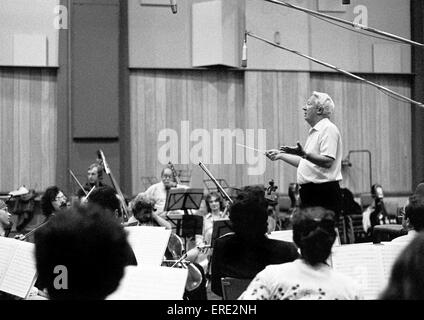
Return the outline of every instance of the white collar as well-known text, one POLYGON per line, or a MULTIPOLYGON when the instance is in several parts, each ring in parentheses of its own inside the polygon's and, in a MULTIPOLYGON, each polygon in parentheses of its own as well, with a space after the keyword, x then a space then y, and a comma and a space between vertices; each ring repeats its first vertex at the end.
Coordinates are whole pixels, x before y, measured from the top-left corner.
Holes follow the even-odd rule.
POLYGON ((328 118, 324 118, 319 121, 319 122, 315 124, 315 126, 311 128, 309 132, 312 133, 314 131, 318 131, 322 130, 323 127, 329 123, 327 122, 331 122, 328 118))

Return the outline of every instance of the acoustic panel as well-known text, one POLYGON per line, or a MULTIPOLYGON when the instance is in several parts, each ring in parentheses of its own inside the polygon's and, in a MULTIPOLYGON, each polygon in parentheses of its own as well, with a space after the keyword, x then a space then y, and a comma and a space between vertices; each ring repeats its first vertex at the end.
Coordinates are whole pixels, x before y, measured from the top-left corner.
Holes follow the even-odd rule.
POLYGON ((72 132, 73 138, 85 139, 90 138, 118 138, 119 134, 119 23, 119 4, 113 5, 105 5, 93 3, 84 3, 74 6, 72 14, 72 104, 72 132))
POLYGON ((342 0, 318 0, 318 11, 325 12, 346 12, 346 6, 342 4, 342 0))
POLYGON ((400 45, 388 44, 373 44, 373 62, 374 72, 381 73, 402 73, 402 49, 400 45))
POLYGON ((38 34, 13 34, 13 65, 18 66, 47 66, 48 64, 47 54, 48 50, 48 44, 46 35, 38 34))
POLYGON ((241 62, 240 54, 241 50, 241 38, 242 30, 240 30, 240 17, 238 11, 239 1, 227 1, 217 0, 193 4, 192 11, 192 66, 195 67, 217 65, 223 65, 233 67, 239 67, 241 62))

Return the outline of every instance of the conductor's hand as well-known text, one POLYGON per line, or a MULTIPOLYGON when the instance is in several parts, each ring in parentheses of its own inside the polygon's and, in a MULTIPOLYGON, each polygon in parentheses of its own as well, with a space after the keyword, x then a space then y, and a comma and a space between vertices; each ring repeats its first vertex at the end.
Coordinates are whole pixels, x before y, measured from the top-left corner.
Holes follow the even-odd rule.
POLYGON ((275 161, 279 159, 278 157, 281 153, 280 151, 275 149, 273 149, 266 151, 265 155, 270 159, 270 160, 275 161))
POLYGON ((297 142, 297 146, 296 147, 284 146, 280 147, 280 151, 284 153, 300 156, 301 157, 305 155, 305 152, 303 148, 299 142, 297 142))

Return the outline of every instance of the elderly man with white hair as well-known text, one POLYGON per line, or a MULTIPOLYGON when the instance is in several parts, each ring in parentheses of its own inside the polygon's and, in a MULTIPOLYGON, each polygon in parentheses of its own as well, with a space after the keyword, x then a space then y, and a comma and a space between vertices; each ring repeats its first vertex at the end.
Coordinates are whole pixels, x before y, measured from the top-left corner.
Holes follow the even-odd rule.
POLYGON ((334 102, 328 94, 319 92, 313 92, 311 96, 302 108, 304 112, 304 118, 311 127, 306 143, 304 147, 298 142, 296 147, 283 146, 278 150, 268 150, 267 155, 272 161, 281 160, 297 168, 297 182, 300 186, 301 206, 320 206, 336 212, 337 217, 340 213, 341 205, 341 195, 339 183, 342 179, 341 169, 342 151, 342 142, 340 133, 335 124, 330 121, 330 116, 334 111, 334 102))

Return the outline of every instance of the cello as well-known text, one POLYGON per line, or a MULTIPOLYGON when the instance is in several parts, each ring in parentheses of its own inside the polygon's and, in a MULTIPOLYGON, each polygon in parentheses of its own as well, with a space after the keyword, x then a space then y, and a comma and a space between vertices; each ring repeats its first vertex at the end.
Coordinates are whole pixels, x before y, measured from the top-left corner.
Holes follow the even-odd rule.
POLYGON ((124 222, 127 222, 130 216, 128 207, 124 196, 120 188, 113 175, 107 162, 104 154, 102 150, 101 149, 97 151, 98 159, 99 163, 103 166, 104 170, 109 177, 111 181, 113 186, 117 193, 119 197, 123 211, 123 216, 124 222))

